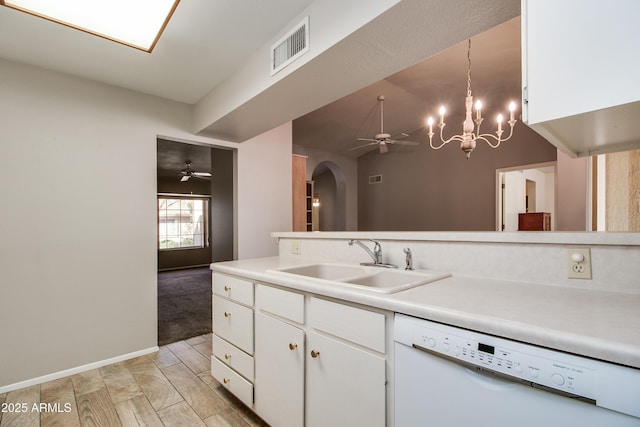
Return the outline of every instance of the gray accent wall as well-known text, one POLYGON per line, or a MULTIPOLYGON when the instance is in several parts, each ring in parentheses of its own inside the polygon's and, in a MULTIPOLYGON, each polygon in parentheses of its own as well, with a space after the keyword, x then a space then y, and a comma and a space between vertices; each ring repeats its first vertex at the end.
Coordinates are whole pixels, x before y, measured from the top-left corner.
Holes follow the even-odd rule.
POLYGON ((216 262, 221 261, 234 260, 234 172, 236 163, 234 150, 213 148, 211 153, 212 171, 211 192, 212 196, 211 205, 211 261, 216 262))
MULTIPOLYGON (((429 147, 426 133, 421 141, 427 141, 416 147, 392 146, 387 154, 381 154, 376 150, 358 158, 358 230, 363 231, 381 231, 385 230, 406 231, 495 231, 496 215, 496 169, 555 161, 557 156, 557 149, 523 123, 517 122, 512 140, 502 143, 498 149, 492 149, 483 142, 479 142, 470 159, 466 159, 458 144, 453 142, 439 150, 434 150, 429 147), (382 183, 368 184, 371 175, 382 175, 382 183)), ((457 123, 456 118, 451 118, 450 123, 457 123)))

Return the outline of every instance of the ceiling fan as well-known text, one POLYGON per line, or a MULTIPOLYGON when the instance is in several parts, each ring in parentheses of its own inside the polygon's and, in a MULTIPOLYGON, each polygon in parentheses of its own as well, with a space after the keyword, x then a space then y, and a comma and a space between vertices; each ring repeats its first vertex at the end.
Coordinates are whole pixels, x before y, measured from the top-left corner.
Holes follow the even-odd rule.
POLYGON ((190 160, 187 160, 186 163, 187 166, 186 169, 182 169, 181 172, 182 177, 181 178, 181 182, 185 182, 187 181, 192 177, 200 178, 207 177, 212 177, 211 173, 207 172, 197 172, 192 170, 191 168, 191 164, 192 164, 190 160))
POLYGON ((388 145, 419 145, 419 142, 400 140, 410 135, 401 132, 398 137, 393 137, 389 134, 384 132, 384 105, 385 95, 380 95, 376 98, 380 103, 381 118, 380 125, 380 132, 373 138, 356 138, 360 141, 369 141, 369 143, 348 149, 350 151, 378 144, 379 148, 381 154, 388 152, 388 145))

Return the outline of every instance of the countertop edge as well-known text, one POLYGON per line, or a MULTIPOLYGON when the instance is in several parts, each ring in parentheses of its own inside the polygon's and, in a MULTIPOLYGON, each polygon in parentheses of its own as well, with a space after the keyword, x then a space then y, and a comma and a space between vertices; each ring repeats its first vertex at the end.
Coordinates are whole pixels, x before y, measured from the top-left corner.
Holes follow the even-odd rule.
POLYGON ((532 244, 556 244, 569 245, 573 244, 588 245, 633 246, 640 246, 640 233, 590 232, 540 232, 530 231, 508 232, 413 232, 390 231, 352 232, 272 232, 271 236, 276 238, 301 239, 349 239, 353 238, 362 239, 412 241, 435 241, 458 242, 493 243, 532 244))
MULTIPOLYGON (((396 294, 383 294, 333 286, 329 288, 320 280, 309 278, 291 278, 272 273, 266 270, 288 266, 309 264, 314 261, 302 258, 270 257, 239 261, 232 261, 211 264, 210 268, 214 272, 238 276, 251 280, 363 305, 392 312, 396 312, 514 340, 604 361, 640 369, 640 348, 614 340, 605 340, 595 337, 586 336, 566 331, 499 318, 476 314, 422 302, 401 300, 397 297, 410 291, 400 292, 396 294)), ((470 281, 474 278, 464 278, 470 281)))

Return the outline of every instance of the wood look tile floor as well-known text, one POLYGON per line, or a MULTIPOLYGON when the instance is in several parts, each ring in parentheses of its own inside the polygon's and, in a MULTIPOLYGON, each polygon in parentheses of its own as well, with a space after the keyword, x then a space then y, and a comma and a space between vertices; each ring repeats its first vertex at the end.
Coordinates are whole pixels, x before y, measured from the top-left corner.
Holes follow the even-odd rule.
POLYGON ((153 426, 178 427, 205 426, 214 427, 263 427, 267 425, 233 396, 217 381, 210 375, 211 333, 163 346, 158 352, 56 380, 9 392, 0 395, 0 403, 6 411, 0 413, 0 427, 46 427, 50 426, 71 427, 153 426), (16 406, 29 408, 24 412, 15 412, 16 406), (32 410, 35 404, 43 410, 32 410))

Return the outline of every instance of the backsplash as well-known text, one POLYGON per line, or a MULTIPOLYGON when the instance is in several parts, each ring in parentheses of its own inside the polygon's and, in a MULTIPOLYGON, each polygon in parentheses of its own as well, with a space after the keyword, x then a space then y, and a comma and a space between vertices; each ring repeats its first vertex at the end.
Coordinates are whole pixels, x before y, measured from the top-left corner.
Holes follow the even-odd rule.
POLYGON ((413 265, 415 269, 426 269, 452 273, 456 275, 482 277, 585 289, 640 294, 640 234, 634 233, 615 234, 599 233, 554 233, 547 235, 536 233, 438 233, 421 232, 417 233, 369 232, 329 232, 325 233, 272 233, 279 241, 279 255, 318 259, 326 261, 353 263, 368 262, 372 260, 362 248, 348 245, 349 239, 360 239, 372 249, 374 245, 366 239, 374 239, 381 243, 384 263, 396 264, 400 269, 405 267, 404 248, 410 248, 413 255, 413 265), (568 279, 567 254, 571 248, 590 248, 592 279, 568 279))

